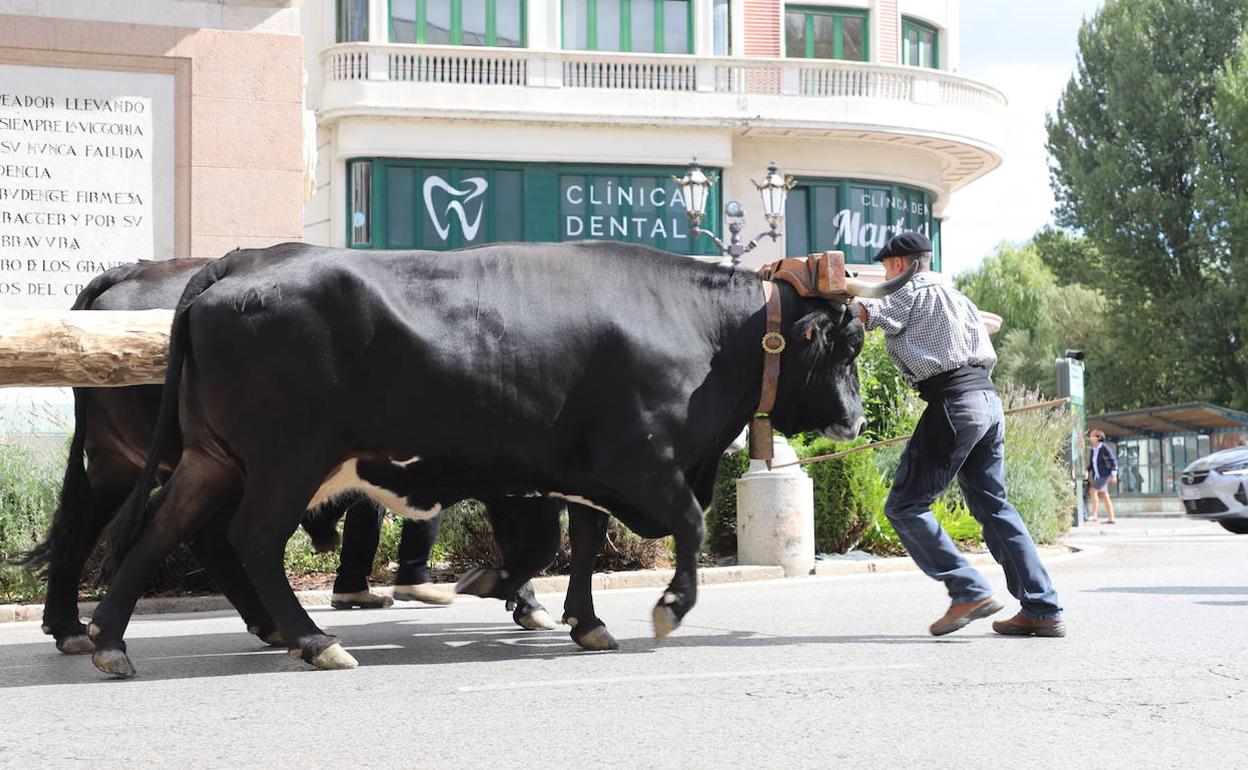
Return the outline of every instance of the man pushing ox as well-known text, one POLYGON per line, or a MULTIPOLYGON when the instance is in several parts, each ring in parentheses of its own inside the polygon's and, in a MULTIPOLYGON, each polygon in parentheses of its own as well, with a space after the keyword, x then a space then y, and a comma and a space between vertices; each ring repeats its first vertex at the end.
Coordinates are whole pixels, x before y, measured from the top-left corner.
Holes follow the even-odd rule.
POLYGON ((928 404, 904 452, 885 506, 886 514, 914 561, 928 576, 944 582, 953 601, 947 613, 930 626, 931 635, 945 635, 1002 609, 985 578, 965 559, 936 520, 930 506, 956 475, 971 513, 982 526, 984 538, 995 560, 1004 567, 1009 592, 1021 602, 1021 611, 1009 620, 993 622, 993 630, 1004 635, 1059 637, 1066 635, 1061 606, 1026 527, 1007 497, 1004 480, 1004 427, 1002 406, 989 375, 997 357, 974 303, 929 269, 933 246, 926 236, 909 231, 893 237, 874 258, 884 264, 886 280, 901 274, 915 261, 919 271, 909 284, 881 300, 861 300, 859 314, 867 329, 884 328, 887 350, 907 381, 928 404))

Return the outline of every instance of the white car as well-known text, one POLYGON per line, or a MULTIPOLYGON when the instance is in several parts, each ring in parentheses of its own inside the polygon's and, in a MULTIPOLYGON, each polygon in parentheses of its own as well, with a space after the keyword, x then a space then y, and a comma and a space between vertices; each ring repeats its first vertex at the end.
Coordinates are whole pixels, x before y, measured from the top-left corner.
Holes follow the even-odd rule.
POLYGON ((1248 447, 1240 447, 1217 452, 1199 459, 1187 466, 1181 476, 1178 491, 1186 512, 1189 516, 1217 521, 1222 527, 1235 534, 1248 534, 1248 447))

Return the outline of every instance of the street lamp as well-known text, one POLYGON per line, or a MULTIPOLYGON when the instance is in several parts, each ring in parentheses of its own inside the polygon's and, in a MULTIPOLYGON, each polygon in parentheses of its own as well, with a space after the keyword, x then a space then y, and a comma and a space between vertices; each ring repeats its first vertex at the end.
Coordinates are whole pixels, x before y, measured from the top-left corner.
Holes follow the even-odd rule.
POLYGON ((673 178, 677 185, 693 232, 709 237, 713 240, 720 252, 728 256, 734 266, 738 265, 742 255, 754 249, 762 237, 769 237, 774 241, 782 234, 779 227, 783 220, 787 193, 795 184, 793 177, 784 177, 774 162, 769 165, 763 183, 753 182, 761 195, 765 217, 769 225, 769 230, 762 232, 746 244, 741 243, 740 232, 744 225, 744 213, 740 203, 734 200, 726 204, 725 213, 729 220, 730 239, 727 245, 715 234, 700 227, 701 222, 705 216, 710 189, 716 180, 703 172, 694 157, 682 179, 673 178))

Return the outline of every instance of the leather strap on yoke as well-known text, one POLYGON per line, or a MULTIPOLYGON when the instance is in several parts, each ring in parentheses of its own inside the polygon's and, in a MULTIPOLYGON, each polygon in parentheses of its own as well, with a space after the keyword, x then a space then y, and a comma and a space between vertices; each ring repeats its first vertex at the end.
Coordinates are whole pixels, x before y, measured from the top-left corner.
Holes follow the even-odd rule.
POLYGON ((776 401, 781 355, 786 346, 786 340, 780 330, 782 315, 781 295, 771 280, 764 280, 762 285, 766 304, 766 331, 760 342, 764 351, 764 367, 760 400, 755 414, 750 423, 749 440, 750 458, 764 460, 770 470, 773 457, 772 429, 770 415, 776 401))

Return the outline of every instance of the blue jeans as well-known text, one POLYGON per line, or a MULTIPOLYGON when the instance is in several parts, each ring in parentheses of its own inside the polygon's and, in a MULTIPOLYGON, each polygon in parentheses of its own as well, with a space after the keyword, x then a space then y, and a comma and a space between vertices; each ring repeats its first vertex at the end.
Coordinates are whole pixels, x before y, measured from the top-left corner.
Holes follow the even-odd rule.
POLYGON ((1001 403, 995 391, 983 390, 964 393, 928 404, 904 452, 884 511, 914 561, 929 576, 945 583, 954 604, 974 602, 992 595, 991 587, 982 574, 969 564, 934 517, 930 506, 956 475, 972 516, 982 525, 984 539, 995 560, 1004 568, 1008 590, 1020 602, 1024 615, 1041 620, 1061 620, 1062 608, 1031 537, 1015 508, 1008 501, 1004 481, 1004 421, 1001 403))

